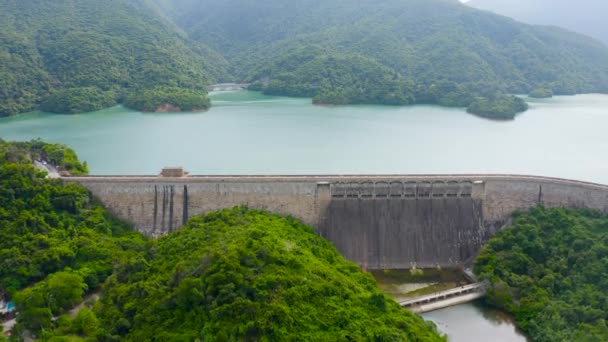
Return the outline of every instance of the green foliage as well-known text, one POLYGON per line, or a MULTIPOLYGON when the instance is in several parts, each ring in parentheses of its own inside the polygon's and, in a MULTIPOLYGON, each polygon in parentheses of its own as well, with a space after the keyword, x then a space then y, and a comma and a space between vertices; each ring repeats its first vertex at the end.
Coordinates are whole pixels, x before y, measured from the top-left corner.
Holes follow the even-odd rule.
POLYGON ((172 2, 155 0, 194 38, 222 52, 231 63, 233 73, 236 78, 262 82, 266 92, 315 97, 317 102, 334 103, 411 103, 412 99, 417 103, 433 103, 446 106, 466 107, 477 97, 492 98, 497 94, 525 94, 538 87, 549 87, 558 95, 588 92, 608 92, 608 48, 586 37, 554 28, 524 25, 508 18, 476 10, 452 0, 364 0, 354 3, 350 0, 298 0, 286 2, 282 0, 255 1, 241 0, 215 1, 211 0, 172 2), (366 84, 366 75, 354 72, 363 62, 372 71, 370 84, 366 84), (331 58, 341 59, 339 65, 327 65, 331 58), (379 90, 380 96, 373 94, 367 99, 365 93, 379 90))
POLYGON ((404 79, 392 70, 372 59, 357 55, 324 55, 321 50, 313 48, 299 48, 281 57, 276 63, 255 70, 249 80, 266 80, 255 85, 253 89, 258 89, 270 95, 313 97, 313 103, 324 104, 374 104, 405 105, 414 103, 413 84, 404 79))
POLYGON ((95 87, 84 87, 82 88, 70 88, 61 90, 54 93, 43 101, 40 106, 41 110, 48 112, 56 113, 71 114, 95 111, 115 105, 117 101, 114 91, 104 91, 95 87))
MULTIPOLYGON (((608 93, 608 48, 586 37, 554 28, 523 25, 507 18, 469 8, 453 0, 385 0, 379 6, 376 0, 333 0, 261 1, 237 0, 215 1, 118 0, 112 1, 29 0, 21 1, 9 0, 0 11, 0 117, 31 110, 44 102, 44 108, 59 112, 81 112, 112 105, 126 96, 140 108, 158 103, 168 92, 172 93, 205 91, 205 86, 217 80, 251 80, 255 88, 270 94, 313 97, 316 103, 340 104, 357 103, 392 104, 430 103, 446 106, 466 107, 478 97, 491 99, 500 94, 523 94, 540 87, 548 88, 558 95, 592 92, 608 93)), ((182 108, 206 103, 204 98, 190 94, 179 94, 182 108)))
POLYGON ((475 271, 481 278, 492 282, 487 298, 488 302, 512 313, 519 327, 534 341, 608 341, 608 292, 608 278, 604 275, 608 274, 608 215, 589 210, 557 209, 536 208, 524 213, 515 214, 513 227, 499 233, 487 243, 475 263, 475 271))
POLYGON ((303 225, 295 220, 244 208, 234 208, 194 218, 182 229, 160 239, 147 255, 131 259, 121 264, 107 282, 103 296, 96 308, 98 318, 114 338, 127 341, 162 340, 193 340, 218 341, 241 340, 285 341, 294 340, 330 341, 365 340, 390 341, 427 341, 442 340, 430 323, 426 323, 419 317, 401 308, 379 290, 372 276, 359 270, 358 266, 343 259, 330 243, 316 235, 311 227, 303 225))
POLYGON ((356 265, 343 259, 331 244, 314 233, 313 229, 294 220, 259 211, 237 208, 194 218, 181 230, 155 241, 147 241, 109 216, 106 211, 94 202, 87 190, 75 184, 49 179, 31 165, 32 158, 39 158, 43 152, 65 160, 59 145, 47 145, 38 141, 27 143, 6 143, 0 142, 0 287, 15 301, 19 315, 13 334, 21 337, 26 329, 46 341, 113 340, 299 340, 318 340, 445 341, 432 324, 403 309, 379 290, 372 276, 360 271, 356 265), (93 309, 81 308, 72 320, 66 313, 82 301, 85 294, 99 288, 103 282, 103 294, 93 309))
POLYGON ((114 105, 125 92, 135 89, 155 88, 163 86, 202 90, 217 78, 227 78, 226 63, 220 55, 201 44, 190 41, 176 28, 142 1, 136 0, 122 0, 106 1, 84 0, 80 1, 60 0, 53 1, 39 0, 17 1, 4 1, 0 13, 0 116, 10 115, 34 109, 43 102, 43 108, 56 112, 69 113, 88 111, 114 105))
POLYGON ((182 111, 205 110, 210 107, 210 102, 206 93, 200 90, 194 90, 172 87, 159 87, 161 88, 147 89, 134 92, 125 99, 124 105, 130 108, 147 112, 153 112, 166 105, 170 105, 174 111, 182 111))
POLYGON ((467 111, 470 113, 494 119, 513 119, 516 114, 526 111, 528 107, 527 103, 522 99, 518 97, 510 95, 502 95, 491 98, 479 98, 475 100, 468 106, 467 111))
POLYGON ((39 140, 33 140, 29 142, 5 142, 0 139, 0 163, 5 164, 32 164, 34 160, 41 160, 49 163, 56 167, 59 171, 65 171, 74 176, 89 174, 86 162, 82 163, 78 160, 76 153, 70 148, 62 144, 53 144, 45 143, 39 140))
POLYGON ((68 309, 81 300, 85 292, 96 289, 112 272, 114 263, 141 252, 145 245, 142 237, 111 217, 103 208, 94 202, 89 192, 79 185, 45 178, 45 173, 36 170, 32 164, 31 159, 47 158, 73 172, 86 171, 86 167, 79 163, 73 151, 61 145, 51 145, 36 141, 25 143, 8 143, 0 141, 0 228, 0 292, 7 292, 15 301, 19 313, 17 331, 27 328, 32 330, 47 329, 53 326, 52 317, 68 309))
POLYGON ((553 93, 551 89, 543 88, 538 88, 530 92, 529 96, 533 98, 549 98, 553 97, 553 93))
MULTIPOLYGON (((48 310, 52 315, 56 315, 82 301, 87 285, 82 276, 71 271, 60 271, 49 275, 45 280, 37 283, 33 286, 25 289, 15 294, 14 300, 21 313, 23 313, 28 316, 41 310, 48 310)), ((41 328, 49 325, 47 321, 45 324, 36 325, 34 328, 41 328)), ((20 318, 21 322, 28 321, 20 318)))

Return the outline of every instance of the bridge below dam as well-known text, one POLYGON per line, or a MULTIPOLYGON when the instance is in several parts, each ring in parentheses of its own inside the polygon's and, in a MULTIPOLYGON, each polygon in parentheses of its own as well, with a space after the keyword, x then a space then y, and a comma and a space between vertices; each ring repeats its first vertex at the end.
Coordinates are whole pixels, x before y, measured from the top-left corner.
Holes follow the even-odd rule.
POLYGON ((160 176, 96 176, 63 178, 68 182, 77 182, 89 189, 112 213, 134 225, 137 230, 149 236, 158 237, 178 229, 192 216, 241 205, 257 208, 284 215, 290 215, 314 227, 319 234, 331 241, 345 257, 368 269, 390 269, 448 267, 460 266, 472 260, 486 241, 498 230, 508 225, 512 212, 540 205, 555 207, 592 208, 608 212, 608 186, 571 180, 519 175, 365 175, 291 176, 189 176, 178 170, 167 170, 160 176))
POLYGON ((486 295, 487 285, 488 284, 480 282, 459 287, 423 296, 410 299, 399 303, 402 307, 405 307, 416 313, 423 313, 436 310, 447 307, 465 303, 473 301, 477 299, 482 298, 486 295))

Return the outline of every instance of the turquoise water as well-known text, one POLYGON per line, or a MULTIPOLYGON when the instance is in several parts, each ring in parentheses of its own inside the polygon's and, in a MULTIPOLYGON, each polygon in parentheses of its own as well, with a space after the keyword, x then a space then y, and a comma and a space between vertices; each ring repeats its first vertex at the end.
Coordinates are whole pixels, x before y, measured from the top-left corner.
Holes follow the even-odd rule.
POLYGON ((144 114, 117 107, 93 113, 74 115, 60 115, 33 113, 0 120, 0 137, 6 140, 26 140, 39 137, 52 142, 63 142, 72 146, 83 160, 87 160, 93 174, 157 174, 164 165, 180 165, 195 174, 302 174, 389 173, 514 173, 553 176, 608 183, 608 158, 603 157, 608 148, 608 95, 584 95, 533 101, 529 111, 520 115, 513 121, 492 121, 467 114, 464 110, 427 106, 396 107, 368 106, 321 107, 312 105, 310 100, 263 96, 256 92, 212 93, 213 108, 207 113, 178 113, 144 114))
MULTIPOLYGON (((117 107, 93 113, 74 115, 57 115, 37 112, 0 120, 0 137, 6 140, 28 140, 36 138, 69 144, 89 166, 92 174, 157 174, 164 165, 180 165, 195 174, 288 174, 419 173, 515 173, 562 177, 608 184, 608 159, 604 156, 608 148, 608 95, 584 95, 531 101, 529 111, 520 115, 513 121, 492 121, 467 114, 464 110, 427 106, 395 107, 367 106, 320 107, 311 105, 311 100, 264 96, 258 93, 244 91, 212 94, 213 109, 205 113, 177 113, 145 114, 117 107)), ((466 304, 425 314, 426 319, 433 320, 452 342, 521 341, 526 340, 503 315, 475 304, 466 304)))
POLYGON ((6 309, 8 310, 6 311, 12 311, 15 307, 15 306, 14 302, 8 302, 7 305, 6 309))

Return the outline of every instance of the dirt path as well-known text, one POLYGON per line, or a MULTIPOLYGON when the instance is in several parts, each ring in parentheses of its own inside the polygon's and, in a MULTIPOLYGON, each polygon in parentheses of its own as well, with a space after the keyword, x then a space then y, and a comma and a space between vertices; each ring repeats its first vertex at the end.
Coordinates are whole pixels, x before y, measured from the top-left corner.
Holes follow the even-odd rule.
POLYGON ((99 300, 100 296, 99 292, 96 292, 85 297, 83 301, 70 310, 69 309, 68 313, 73 320, 78 314, 86 305, 86 304, 91 302, 93 303, 99 300))
POLYGON ((2 323, 3 329, 2 334, 6 335, 6 334, 12 330, 16 323, 16 318, 13 318, 13 319, 3 322, 2 323))

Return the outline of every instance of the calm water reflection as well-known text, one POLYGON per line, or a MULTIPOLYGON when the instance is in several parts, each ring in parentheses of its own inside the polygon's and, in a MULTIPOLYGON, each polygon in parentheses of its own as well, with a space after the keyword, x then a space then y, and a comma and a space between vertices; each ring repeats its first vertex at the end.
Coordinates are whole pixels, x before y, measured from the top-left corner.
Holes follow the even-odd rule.
POLYGON ((442 332, 447 334, 450 342, 526 342, 527 340, 515 327, 512 321, 511 317, 500 311, 486 307, 479 302, 466 304, 452 307, 423 314, 423 317, 434 322, 442 332))

